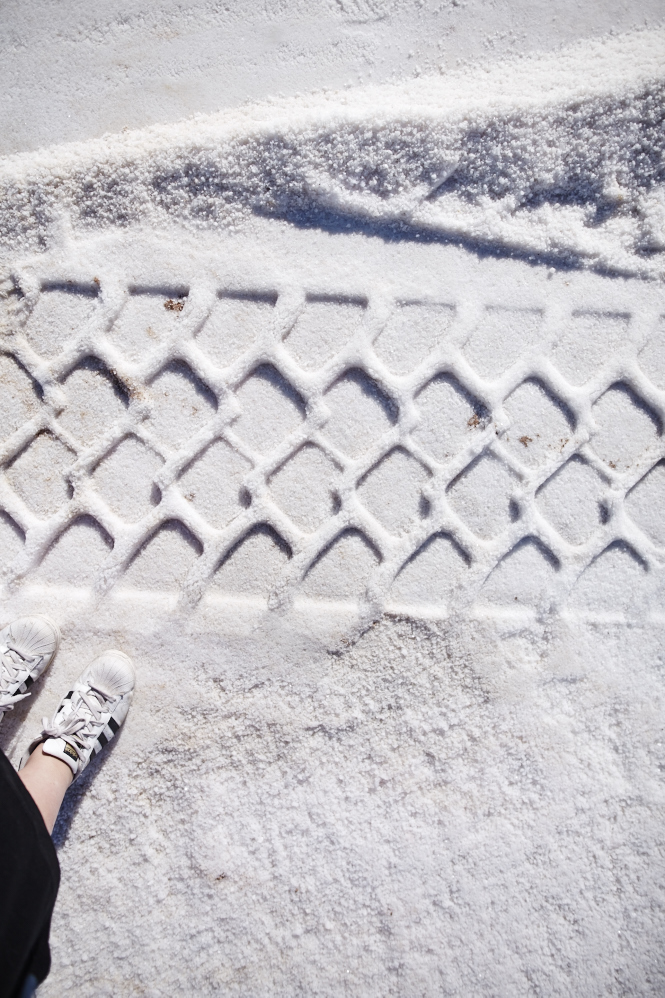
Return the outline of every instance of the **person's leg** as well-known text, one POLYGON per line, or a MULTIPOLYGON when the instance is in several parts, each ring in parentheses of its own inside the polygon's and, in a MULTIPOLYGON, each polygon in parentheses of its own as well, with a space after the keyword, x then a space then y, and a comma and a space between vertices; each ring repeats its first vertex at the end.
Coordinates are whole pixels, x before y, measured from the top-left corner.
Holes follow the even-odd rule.
POLYGON ((0 852, 5 858, 0 895, 0 995, 22 996, 22 988, 31 974, 38 981, 44 980, 48 974, 50 963, 48 940, 51 917, 57 894, 60 874, 56 851, 38 807, 7 757, 0 751, 0 852))
MULTIPOLYGON (((14 865, 12 872, 15 881, 13 897, 0 890, 0 967, 7 965, 6 952, 14 954, 17 919, 23 916, 35 936, 34 945, 26 945, 17 966, 12 968, 17 980, 7 993, 23 998, 31 998, 36 985, 46 978, 50 965, 48 941, 51 915, 56 896, 59 867, 50 835, 67 789, 84 770, 90 761, 118 732, 126 717, 133 694, 135 678, 131 660, 121 652, 110 651, 93 660, 63 698, 50 721, 44 717, 42 730, 29 746, 22 760, 18 775, 0 752, 0 777, 4 776, 1 763, 5 765, 6 788, 0 779, 0 843, 3 855, 13 854, 9 844, 17 839, 26 850, 29 844, 22 828, 17 831, 10 824, 17 808, 10 805, 16 800, 32 819, 37 840, 48 851, 56 872, 55 889, 48 895, 48 879, 32 859, 14 865), (31 898, 30 883, 38 902, 43 894, 46 899, 38 921, 26 907, 31 898), (8 807, 3 808, 2 789, 13 796, 8 807)), ((0 979, 0 995, 5 992, 0 979)))
POLYGON ((43 754, 41 743, 35 749, 18 775, 35 802, 43 818, 49 834, 52 832, 65 793, 73 779, 72 771, 66 763, 50 755, 43 754))
POLYGON ((32 998, 35 994, 36 990, 40 983, 38 979, 34 974, 30 973, 24 982, 19 998, 32 998))

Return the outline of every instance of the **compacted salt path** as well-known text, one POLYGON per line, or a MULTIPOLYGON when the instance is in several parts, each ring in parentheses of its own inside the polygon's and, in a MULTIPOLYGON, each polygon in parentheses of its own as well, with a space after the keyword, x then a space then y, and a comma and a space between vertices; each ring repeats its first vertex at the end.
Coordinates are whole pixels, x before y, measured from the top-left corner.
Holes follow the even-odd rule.
POLYGON ((655 996, 663 993, 663 648, 665 577, 665 310, 662 178, 653 165, 662 115, 658 77, 663 35, 648 32, 495 71, 504 93, 452 79, 446 105, 436 82, 372 91, 207 119, 7 159, 2 166, 4 262, 0 322, 0 552, 2 619, 41 609, 59 621, 64 638, 60 655, 39 690, 2 724, 2 745, 14 761, 81 665, 109 645, 131 654, 139 673, 136 698, 122 736, 72 789, 55 831, 64 876, 53 928, 54 966, 44 996, 297 995, 655 996), (567 158, 545 140, 568 121, 572 100, 584 138, 567 158), (515 168, 487 161, 488 149, 520 144, 515 168), (586 201, 561 197, 560 186, 586 175, 586 201), (561 83, 555 100, 544 85, 553 73, 561 83))

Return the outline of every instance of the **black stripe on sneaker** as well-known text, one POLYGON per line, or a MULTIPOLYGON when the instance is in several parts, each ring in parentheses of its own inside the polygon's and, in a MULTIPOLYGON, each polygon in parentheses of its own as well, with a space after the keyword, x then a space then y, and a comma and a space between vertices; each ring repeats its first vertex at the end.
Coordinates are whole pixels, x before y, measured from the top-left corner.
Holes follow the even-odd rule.
POLYGON ((73 695, 74 690, 70 690, 65 696, 63 699, 65 700, 70 699, 73 695))
POLYGON ((108 722, 108 726, 115 735, 121 726, 112 716, 108 722))
POLYGON ((33 676, 29 675, 26 679, 22 685, 23 687, 23 691, 33 684, 35 680, 33 676))
POLYGON ((99 735, 97 739, 98 744, 99 742, 100 748, 102 748, 107 744, 109 739, 108 739, 102 731, 99 735))

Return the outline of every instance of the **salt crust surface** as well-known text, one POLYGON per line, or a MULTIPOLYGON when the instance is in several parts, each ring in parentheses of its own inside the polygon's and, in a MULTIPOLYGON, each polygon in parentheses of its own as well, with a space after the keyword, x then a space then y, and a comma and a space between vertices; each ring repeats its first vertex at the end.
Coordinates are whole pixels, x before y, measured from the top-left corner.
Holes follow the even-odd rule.
POLYGON ((496 612, 540 617, 567 612, 642 617, 661 613, 656 595, 661 586, 665 397, 658 361, 665 311, 663 285, 540 268, 509 260, 479 261, 452 247, 384 243, 364 236, 299 231, 282 223, 257 220, 245 234, 217 236, 131 232, 76 239, 16 263, 6 309, 3 368, 7 386, 0 495, 9 542, 3 564, 8 593, 33 584, 65 582, 93 599, 123 600, 133 591, 169 592, 184 609, 242 594, 280 613, 291 613, 310 598, 349 605, 365 624, 387 609, 435 617, 492 605, 496 612), (627 601, 579 596, 591 571, 625 589, 627 601), (90 548, 89 571, 82 587, 77 560, 90 548), (543 583, 523 589, 521 580, 537 578, 543 583))
POLYGON ((498 6, 489 0, 291 0, 234 0, 233 5, 211 0, 108 0, 103 5, 89 6, 79 0, 31 3, 3 0, 6 30, 0 38, 0 154, 4 154, 182 119, 191 113, 214 112, 273 94, 281 96, 435 73, 474 60, 495 61, 517 51, 550 50, 574 39, 662 23, 663 10, 659 0, 614 0, 609 4, 578 5, 570 0, 515 0, 498 6))
MULTIPOLYGON (((138 693, 123 735, 70 793, 56 831, 64 877, 53 930, 54 968, 43 994, 101 995, 659 995, 663 993, 663 535, 664 301, 661 282, 554 267, 549 250, 528 263, 529 240, 520 236, 518 259, 479 257, 463 247, 392 237, 314 219, 306 202, 297 221, 260 218, 238 188, 191 233, 195 188, 182 189, 178 210, 146 209, 142 224, 126 227, 117 207, 141 208, 135 196, 158 158, 190 157, 197 123, 4 161, 5 178, 42 196, 43 216, 3 216, 15 245, 6 258, 1 340, 0 546, 3 618, 40 609, 55 616, 64 632, 62 652, 40 688, 2 724, 2 746, 14 760, 86 660, 110 644, 123 648, 138 664, 138 693), (139 181, 120 192, 93 187, 83 219, 77 173, 91 152, 109 172, 128 141, 139 181)), ((614 109, 612 94, 654 94, 649 54, 661 36, 645 33, 559 55, 577 96, 614 109), (582 95, 568 60, 604 69, 582 95)), ((654 278, 659 258, 605 229, 613 268, 654 278)), ((638 163, 632 190, 639 201, 660 184, 638 163)), ((607 270, 609 258, 582 254, 577 234, 566 243, 567 255, 607 270)), ((517 65, 540 108, 539 61, 517 65)), ((307 128, 292 119, 294 144, 308 146, 307 128)), ((362 182, 359 197, 390 202, 362 182)), ((366 217, 353 199, 348 218, 366 217)))
POLYGON ((124 225, 140 218, 160 225, 169 216, 196 226, 238 224, 248 212, 331 225, 344 220, 397 227, 400 232, 465 240, 475 246, 534 254, 623 273, 662 276, 665 214, 663 179, 663 70, 665 29, 654 29, 575 44, 561 51, 413 81, 271 102, 169 125, 0 159, 0 241, 14 248, 19 239, 36 246, 58 218, 69 217, 76 226, 124 225))
MULTIPOLYGON (((31 709, 28 728, 57 702, 57 694, 89 655, 118 640, 139 662, 140 682, 130 721, 115 748, 71 791, 55 835, 64 875, 53 930, 54 968, 45 995, 214 995, 532 995, 660 995, 663 990, 663 653, 662 630, 559 623, 552 627, 501 628, 495 623, 382 621, 341 658, 286 628, 201 633, 175 617, 157 626, 137 607, 134 629, 51 603, 67 629, 63 651, 31 709)), ((16 737, 18 716, 2 735, 16 737)))
POLYGON ((3 374, 16 389, 9 409, 3 487, 4 617, 41 608, 60 620, 63 650, 38 693, 2 725, 3 746, 14 760, 82 662, 111 644, 131 653, 140 673, 136 702, 118 743, 69 796, 56 835, 64 876, 53 931, 54 967, 44 995, 302 994, 488 995, 659 995, 663 988, 662 596, 663 577, 662 369, 663 288, 640 281, 527 267, 522 261, 476 259, 457 247, 388 244, 364 236, 318 233, 263 220, 241 236, 130 233, 72 240, 13 268, 23 295, 8 312, 3 374), (42 341, 48 296, 89 316, 92 277, 98 318, 66 326, 42 341), (342 404, 331 432, 305 399, 330 383, 340 386, 342 404), (219 562, 221 545, 230 551, 199 598, 187 582, 219 562), (578 365, 573 332, 578 322, 595 333, 578 365), (437 520, 447 508, 464 547, 437 520), (179 427, 202 412, 202 426, 184 438, 179 427), (448 493, 452 460, 467 470, 448 493), (177 295, 187 291, 181 313, 163 307, 177 295), (342 539, 317 560, 315 549, 340 534, 342 539), (358 425, 374 434, 366 450, 358 425), (139 317, 123 326, 124 307, 139 317), (299 330, 292 352, 286 329, 299 330))

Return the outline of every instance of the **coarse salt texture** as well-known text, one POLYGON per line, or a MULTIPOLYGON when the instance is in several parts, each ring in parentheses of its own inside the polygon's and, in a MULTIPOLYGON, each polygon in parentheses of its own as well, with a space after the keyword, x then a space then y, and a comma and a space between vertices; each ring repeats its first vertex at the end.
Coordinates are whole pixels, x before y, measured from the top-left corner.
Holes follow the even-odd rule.
POLYGON ((298 995, 656 996, 663 994, 663 597, 665 593, 665 175, 663 171, 663 31, 645 30, 446 76, 281 101, 0 159, 0 563, 3 618, 47 611, 63 628, 62 650, 40 687, 3 722, 1 745, 14 762, 82 665, 109 646, 128 652, 137 668, 137 692, 124 732, 69 793, 54 834, 64 874, 53 926, 53 968, 43 996, 298 995))

